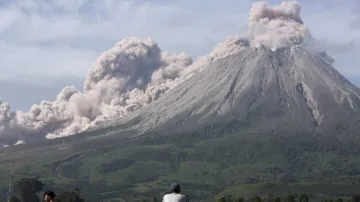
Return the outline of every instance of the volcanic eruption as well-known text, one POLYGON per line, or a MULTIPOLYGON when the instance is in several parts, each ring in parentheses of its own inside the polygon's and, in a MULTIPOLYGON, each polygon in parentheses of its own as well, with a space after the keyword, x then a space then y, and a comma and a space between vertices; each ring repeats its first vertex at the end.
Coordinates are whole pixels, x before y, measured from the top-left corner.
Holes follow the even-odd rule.
POLYGON ((333 68, 333 59, 325 53, 313 48, 317 45, 300 16, 301 6, 296 2, 283 2, 275 7, 263 2, 256 2, 250 10, 248 35, 234 36, 217 45, 211 53, 194 61, 187 53, 170 53, 161 50, 153 40, 132 37, 121 40, 112 48, 101 54, 92 69, 87 74, 82 92, 71 86, 65 87, 58 95, 55 101, 43 101, 37 105, 33 105, 29 112, 12 112, 8 103, 0 103, 0 140, 15 142, 20 139, 26 142, 39 138, 55 138, 72 135, 93 128, 93 129, 115 125, 128 125, 121 130, 136 130, 139 134, 155 130, 163 131, 169 128, 186 131, 201 126, 215 124, 226 125, 234 121, 259 126, 265 131, 275 127, 289 128, 306 132, 322 131, 329 128, 338 127, 343 124, 356 125, 359 118, 360 91, 333 68))

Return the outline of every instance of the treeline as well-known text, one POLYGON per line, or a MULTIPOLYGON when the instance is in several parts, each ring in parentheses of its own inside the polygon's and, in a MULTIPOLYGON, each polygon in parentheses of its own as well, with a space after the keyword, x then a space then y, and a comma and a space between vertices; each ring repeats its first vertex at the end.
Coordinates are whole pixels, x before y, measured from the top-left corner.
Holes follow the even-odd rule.
MULTIPOLYGON (((34 178, 22 178, 21 180, 17 181, 14 185, 14 189, 13 193, 9 193, 12 195, 8 196, 7 195, 8 202, 39 202, 43 201, 43 192, 48 190, 44 190, 45 184, 39 180, 34 178)), ((82 198, 78 189, 74 189, 76 190, 71 190, 65 191, 58 193, 54 190, 56 194, 55 201, 56 202, 85 202, 85 199, 82 198)))
MULTIPOLYGON (((320 200, 315 198, 314 196, 310 197, 306 194, 296 194, 292 195, 288 195, 287 197, 276 197, 270 196, 263 198, 260 196, 256 196, 252 198, 248 198, 229 196, 219 196, 205 201, 209 202, 211 201, 222 202, 309 202, 311 198, 311 201, 334 202, 360 202, 360 194, 355 194, 351 197, 347 198, 335 198, 324 200, 320 200)), ((7 196, 7 202, 39 202, 43 201, 43 193, 49 190, 45 190, 45 184, 39 180, 35 178, 23 178, 14 184, 14 189, 10 196, 7 196)), ((55 202, 84 202, 88 201, 81 196, 79 189, 76 189, 59 192, 52 190, 56 192, 55 202)), ((125 199, 126 202, 162 202, 156 197, 151 197, 144 199, 134 199, 133 196, 125 199)), ((118 200, 113 200, 110 202, 121 202, 118 200)), ((187 197, 187 202, 193 201, 187 197)))
MULTIPOLYGON (((217 197, 216 202, 309 202, 310 200, 309 196, 305 194, 300 194, 302 195, 295 194, 297 195, 289 195, 285 198, 277 197, 273 197, 269 196, 265 198, 261 198, 260 196, 256 196, 252 198, 246 200, 242 197, 234 198, 236 197, 228 196, 221 196, 217 197)), ((351 197, 344 200, 341 198, 332 199, 320 200, 323 202, 360 202, 360 194, 356 194, 351 197)), ((311 201, 318 201, 315 199, 311 201)))
MULTIPOLYGON (((307 202, 311 201, 332 202, 360 202, 360 195, 354 195, 350 198, 345 199, 341 198, 330 199, 324 200, 318 200, 315 198, 310 198, 308 195, 304 194, 298 195, 300 194, 297 194, 293 195, 289 195, 286 197, 274 197, 270 196, 263 198, 259 196, 256 196, 252 198, 248 198, 246 199, 242 197, 224 196, 219 196, 214 199, 213 197, 210 197, 210 199, 204 200, 200 200, 198 201, 215 202, 307 202)), ((160 202, 163 201, 156 197, 151 197, 144 199, 137 199, 137 200, 130 197, 130 198, 123 199, 127 202, 160 202)), ((192 202, 193 200, 190 200, 187 196, 186 202, 192 202)), ((110 202, 121 202, 118 200, 113 200, 110 202)))

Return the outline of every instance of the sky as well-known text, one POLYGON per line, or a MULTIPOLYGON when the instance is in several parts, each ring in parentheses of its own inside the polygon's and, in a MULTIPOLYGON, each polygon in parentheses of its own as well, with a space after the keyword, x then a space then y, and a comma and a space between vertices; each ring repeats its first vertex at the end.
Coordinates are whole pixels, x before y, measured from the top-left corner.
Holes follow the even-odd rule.
MULTIPOLYGON (((247 0, 108 0, 0 0, 0 97, 11 104, 13 110, 28 110, 32 104, 38 103, 42 100, 54 100, 58 92, 67 85, 73 85, 81 90, 85 75, 95 62, 100 53, 110 48, 118 41, 125 37, 132 36, 154 39, 162 50, 173 52, 189 52, 194 59, 211 51, 214 46, 228 37, 245 32, 248 22, 248 15, 253 1, 247 0)), ((335 60, 335 67, 354 84, 360 86, 360 15, 356 11, 360 9, 360 2, 356 0, 298 0, 302 7, 302 18, 314 37, 323 42, 325 48, 335 60)), ((268 2, 275 5, 281 1, 273 0, 268 2)))

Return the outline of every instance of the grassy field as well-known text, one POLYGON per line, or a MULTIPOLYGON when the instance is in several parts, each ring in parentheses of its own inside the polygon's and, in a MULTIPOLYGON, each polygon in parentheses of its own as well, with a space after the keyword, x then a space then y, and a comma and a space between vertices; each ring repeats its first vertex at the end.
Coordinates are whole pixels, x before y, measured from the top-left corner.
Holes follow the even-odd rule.
POLYGON ((15 160, 15 180, 25 177, 38 177, 49 187, 59 190, 66 188, 80 188, 87 198, 93 201, 108 201, 130 196, 138 197, 155 196, 161 197, 170 183, 178 180, 182 185, 184 192, 192 199, 200 201, 208 201, 209 197, 213 198, 217 195, 229 195, 242 196, 248 198, 258 195, 265 196, 271 195, 284 197, 292 193, 307 193, 314 199, 334 198, 339 196, 348 197, 359 191, 360 157, 357 151, 349 150, 345 143, 341 144, 330 142, 326 144, 317 137, 305 136, 297 139, 295 135, 287 137, 268 134, 237 134, 213 136, 208 136, 196 134, 182 134, 171 136, 150 135, 145 137, 131 140, 125 140, 115 135, 105 136, 100 132, 94 132, 66 139, 65 144, 60 140, 54 140, 32 145, 22 145, 15 149, 2 149, 0 155, 0 186, 6 189, 9 181, 9 160, 15 160))

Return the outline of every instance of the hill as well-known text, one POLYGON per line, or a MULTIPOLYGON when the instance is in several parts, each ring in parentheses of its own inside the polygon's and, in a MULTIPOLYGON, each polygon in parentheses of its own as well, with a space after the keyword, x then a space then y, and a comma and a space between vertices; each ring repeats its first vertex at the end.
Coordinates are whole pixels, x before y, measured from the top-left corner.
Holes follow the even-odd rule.
POLYGON ((266 195, 272 192, 277 194, 282 191, 282 196, 300 191, 310 193, 315 197, 334 196, 350 196, 357 191, 358 186, 360 157, 358 149, 359 145, 354 143, 346 145, 337 142, 325 141, 315 136, 311 136, 295 134, 286 137, 270 133, 266 134, 254 133, 214 134, 210 136, 201 132, 195 133, 179 134, 170 139, 167 135, 152 134, 136 139, 122 139, 115 135, 104 136, 105 132, 85 133, 65 139, 65 144, 60 140, 54 140, 31 146, 31 152, 28 146, 22 145, 15 151, 2 150, 3 154, 0 165, 1 175, 1 186, 5 189, 8 183, 9 160, 15 159, 15 175, 16 179, 26 176, 37 176, 50 186, 54 187, 58 190, 71 187, 78 188, 94 201, 106 200, 132 195, 139 197, 161 195, 172 181, 178 180, 182 183, 185 193, 193 199, 203 199, 221 192, 230 193, 237 192, 247 198, 254 194, 266 195), (266 189, 261 186, 268 183, 276 184, 278 188, 266 189), (316 185, 318 189, 312 189, 316 185))

